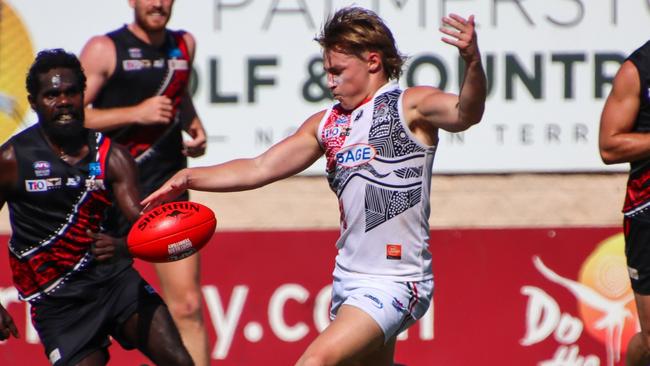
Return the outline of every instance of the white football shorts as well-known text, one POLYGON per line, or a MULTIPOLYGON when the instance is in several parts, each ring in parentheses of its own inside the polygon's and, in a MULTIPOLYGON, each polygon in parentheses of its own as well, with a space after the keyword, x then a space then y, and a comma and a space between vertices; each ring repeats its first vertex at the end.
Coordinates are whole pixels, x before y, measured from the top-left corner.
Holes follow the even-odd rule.
POLYGON ((340 277, 335 276, 332 291, 332 304, 330 312, 330 317, 333 321, 339 309, 343 304, 354 306, 368 314, 378 323, 384 334, 385 343, 395 336, 409 327, 425 314, 430 304, 433 293, 433 280, 429 280, 413 282, 398 282, 372 278, 340 277))

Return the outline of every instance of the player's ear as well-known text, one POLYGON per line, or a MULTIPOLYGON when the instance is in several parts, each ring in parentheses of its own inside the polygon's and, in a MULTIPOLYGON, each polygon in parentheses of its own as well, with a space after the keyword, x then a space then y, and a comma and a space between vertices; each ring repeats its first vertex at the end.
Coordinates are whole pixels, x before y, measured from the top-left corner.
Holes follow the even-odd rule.
POLYGON ((368 52, 366 56, 366 61, 368 66, 368 70, 372 73, 376 73, 382 70, 382 59, 380 53, 376 52, 368 52))

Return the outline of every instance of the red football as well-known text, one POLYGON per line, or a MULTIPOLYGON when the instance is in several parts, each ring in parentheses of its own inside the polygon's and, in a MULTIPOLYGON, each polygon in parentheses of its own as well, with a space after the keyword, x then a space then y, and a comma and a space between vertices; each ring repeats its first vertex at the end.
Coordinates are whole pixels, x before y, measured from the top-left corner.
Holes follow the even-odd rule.
POLYGON ((134 257, 151 262, 172 262, 190 256, 199 250, 211 239, 216 227, 216 219, 212 210, 199 203, 187 201, 167 203, 154 208, 142 215, 132 227, 127 237, 127 244, 130 252, 134 257))

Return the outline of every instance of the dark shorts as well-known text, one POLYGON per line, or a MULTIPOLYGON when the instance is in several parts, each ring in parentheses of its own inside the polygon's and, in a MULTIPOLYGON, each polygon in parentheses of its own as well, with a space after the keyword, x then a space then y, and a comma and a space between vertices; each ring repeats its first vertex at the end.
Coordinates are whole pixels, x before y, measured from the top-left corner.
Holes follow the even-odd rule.
POLYGON ((624 219, 625 251, 627 262, 628 272, 634 292, 643 295, 650 295, 650 217, 645 217, 648 215, 642 214, 631 218, 627 217, 624 219))
MULTIPOLYGON (((46 356, 54 366, 75 365, 93 352, 105 350, 110 344, 110 335, 126 349, 132 349, 136 346, 129 343, 122 335, 122 325, 135 313, 150 314, 164 303, 158 294, 131 266, 105 282, 93 287, 92 291, 86 288, 82 293, 75 291, 58 293, 54 296, 32 302, 32 320, 45 348, 46 356)), ((67 286, 75 286, 72 282, 67 286)))

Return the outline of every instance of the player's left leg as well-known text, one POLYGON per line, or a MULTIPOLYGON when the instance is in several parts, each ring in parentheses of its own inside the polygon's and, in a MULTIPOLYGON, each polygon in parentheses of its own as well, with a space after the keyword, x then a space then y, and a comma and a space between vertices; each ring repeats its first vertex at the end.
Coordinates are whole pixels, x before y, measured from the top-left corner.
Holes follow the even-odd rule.
POLYGON ((155 265, 165 301, 168 306, 172 317, 181 335, 183 341, 197 366, 206 366, 210 364, 209 345, 203 317, 203 305, 200 281, 200 257, 198 253, 179 261, 167 263, 159 263, 155 265))
MULTIPOLYGON (((358 365, 360 360, 370 357, 385 347, 383 331, 374 319, 364 311, 354 306, 342 305, 332 323, 311 343, 297 362, 296 366, 354 365, 358 365)), ((382 363, 374 363, 373 366, 392 366, 392 357, 382 363)), ((372 360, 380 359, 379 355, 372 360)), ((392 351, 384 350, 388 352, 392 355, 392 351)))
POLYGON ((129 343, 133 345, 149 358, 157 365, 172 365, 176 366, 195 365, 191 357, 184 345, 177 329, 166 306, 160 303, 143 303, 133 315, 131 315, 121 327, 120 336, 129 343))

